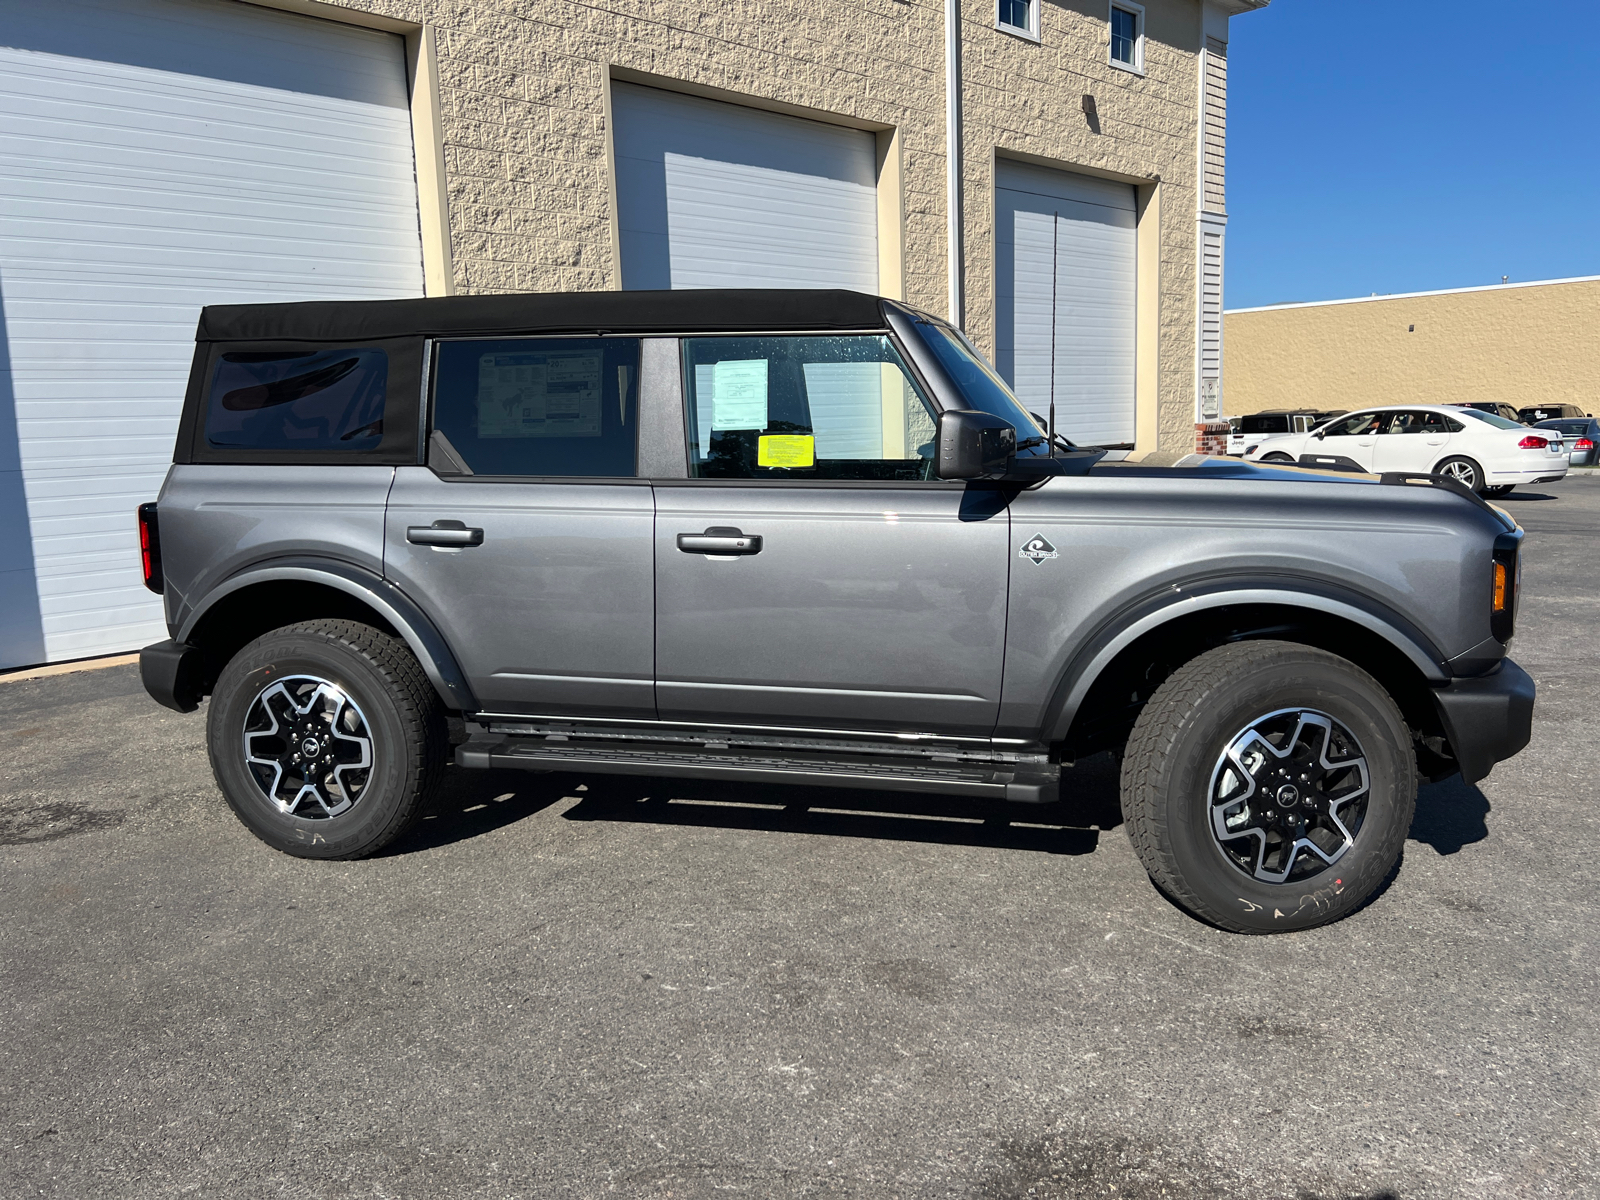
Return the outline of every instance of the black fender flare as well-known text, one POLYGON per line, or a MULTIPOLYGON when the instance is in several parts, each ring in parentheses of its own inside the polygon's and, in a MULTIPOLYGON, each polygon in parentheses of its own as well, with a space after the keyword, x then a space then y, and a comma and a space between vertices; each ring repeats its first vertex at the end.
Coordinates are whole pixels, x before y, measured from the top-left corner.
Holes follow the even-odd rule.
POLYGON ((1042 724, 1046 742, 1057 743, 1066 737, 1090 688, 1116 656, 1142 636, 1174 620, 1212 609, 1250 605, 1296 608, 1347 620, 1376 634, 1407 658, 1429 684, 1438 687, 1453 678, 1443 654, 1419 628, 1384 604, 1356 590, 1327 581, 1266 575, 1204 579, 1185 584, 1170 584, 1132 601, 1104 620, 1067 663, 1053 691, 1042 724))
POLYGON ((473 713, 478 706, 466 677, 447 641, 420 607, 400 589, 372 571, 338 560, 307 556, 270 559, 248 566, 220 582, 194 607, 177 632, 176 642, 185 643, 204 617, 221 600, 248 587, 269 582, 286 581, 321 584, 346 593, 374 609, 400 634, 449 708, 473 713))

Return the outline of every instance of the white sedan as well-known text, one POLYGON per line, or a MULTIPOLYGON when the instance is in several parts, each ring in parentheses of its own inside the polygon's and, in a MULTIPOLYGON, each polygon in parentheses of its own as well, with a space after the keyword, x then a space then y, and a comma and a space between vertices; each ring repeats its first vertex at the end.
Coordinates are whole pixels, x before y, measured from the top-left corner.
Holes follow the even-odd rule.
POLYGON ((1556 481, 1567 473, 1567 452, 1560 432, 1527 427, 1497 415, 1462 407, 1417 405, 1371 408, 1345 414, 1308 432, 1267 436, 1245 447, 1246 460, 1381 473, 1387 472, 1441 474, 1454 478, 1482 495, 1507 495, 1515 486, 1556 481))

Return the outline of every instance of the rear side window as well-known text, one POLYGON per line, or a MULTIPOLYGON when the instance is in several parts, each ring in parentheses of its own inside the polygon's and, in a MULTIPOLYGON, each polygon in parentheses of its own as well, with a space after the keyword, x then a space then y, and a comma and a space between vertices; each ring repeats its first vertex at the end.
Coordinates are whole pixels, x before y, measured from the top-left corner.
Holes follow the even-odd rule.
POLYGON ((636 474, 637 408, 640 344, 637 338, 588 337, 457 340, 437 343, 432 427, 447 439, 453 452, 476 476, 630 477, 636 474))
POLYGON ((1271 415, 1267 416, 1253 415, 1242 418, 1242 431, 1247 434, 1272 434, 1289 432, 1289 417, 1282 415, 1271 415))
POLYGON ((383 440, 385 408, 389 377, 389 356, 384 350, 372 348, 339 348, 326 350, 230 351, 218 355, 207 398, 205 440, 212 449, 223 450, 360 452, 377 449, 383 440))

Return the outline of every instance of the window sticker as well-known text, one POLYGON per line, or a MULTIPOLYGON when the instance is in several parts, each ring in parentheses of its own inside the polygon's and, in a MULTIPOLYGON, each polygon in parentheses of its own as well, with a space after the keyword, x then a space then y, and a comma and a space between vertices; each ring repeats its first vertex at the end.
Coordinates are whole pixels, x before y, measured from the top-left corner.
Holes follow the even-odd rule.
POLYGON ((765 435, 758 438, 758 466, 782 468, 809 468, 815 466, 815 438, 810 435, 765 435))
POLYGON ((482 438, 601 437, 602 356, 598 354, 529 353, 487 354, 480 356, 477 416, 477 435, 482 438))
POLYGON ((713 431, 738 430, 762 430, 768 426, 768 359, 728 360, 715 362, 712 372, 713 431))

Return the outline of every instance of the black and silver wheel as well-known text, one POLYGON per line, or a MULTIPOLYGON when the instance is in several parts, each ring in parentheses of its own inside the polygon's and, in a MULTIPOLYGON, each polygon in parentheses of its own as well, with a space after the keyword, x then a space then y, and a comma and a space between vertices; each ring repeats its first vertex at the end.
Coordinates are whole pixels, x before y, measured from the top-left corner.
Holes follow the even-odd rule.
POLYGON ((1265 463, 1271 463, 1281 465, 1293 465, 1295 461, 1293 457, 1285 453, 1279 452, 1274 452, 1263 456, 1259 461, 1265 463))
POLYGON ((345 620, 317 620, 274 630, 246 646, 226 665, 215 687, 208 716, 209 749, 216 781, 241 821, 268 844, 293 855, 316 858, 356 858, 375 853, 403 834, 418 817, 440 776, 449 751, 443 705, 405 644, 371 627, 345 620))
POLYGON ((1473 460, 1463 456, 1455 456, 1444 460, 1436 466, 1433 473, 1446 476, 1460 482, 1474 492, 1482 492, 1484 483, 1483 469, 1473 460))
POLYGON ((1228 930, 1256 933, 1303 929, 1337 920, 1360 905, 1381 885, 1396 863, 1411 822, 1417 783, 1409 730, 1390 696, 1368 673, 1336 655, 1293 643, 1259 640, 1220 647, 1199 656, 1169 676, 1144 707, 1127 746, 1122 775, 1123 814, 1135 849, 1156 884, 1191 912, 1228 930))

